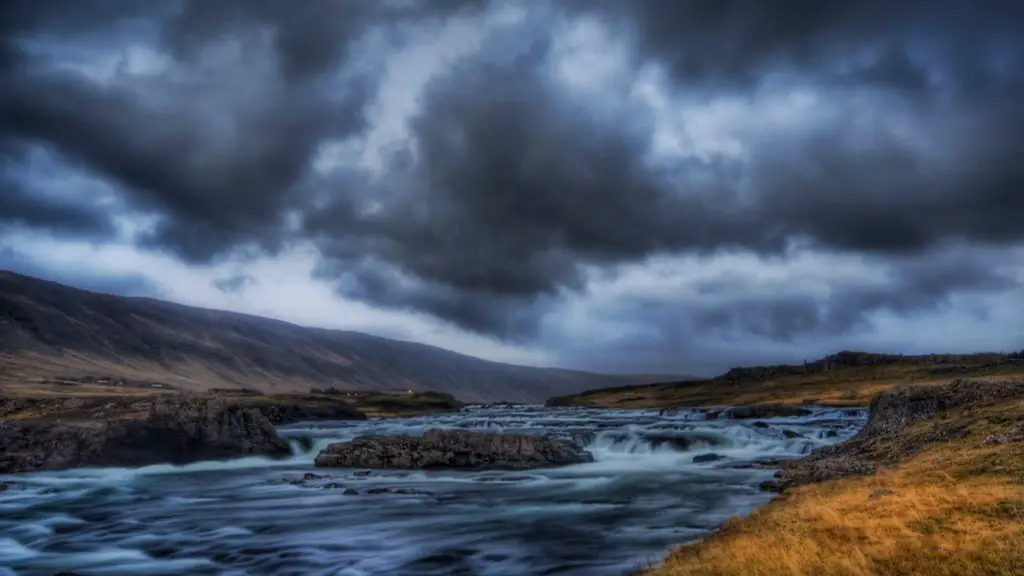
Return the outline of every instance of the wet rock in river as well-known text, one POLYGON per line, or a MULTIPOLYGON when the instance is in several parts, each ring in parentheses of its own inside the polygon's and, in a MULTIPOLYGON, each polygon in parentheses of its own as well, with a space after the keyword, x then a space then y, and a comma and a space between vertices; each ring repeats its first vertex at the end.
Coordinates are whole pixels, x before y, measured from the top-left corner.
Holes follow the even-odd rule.
POLYGON ((418 490, 410 488, 373 488, 366 491, 365 493, 371 495, 393 494, 400 495, 422 495, 431 496, 432 493, 425 491, 418 490))
POLYGON ((348 442, 330 444, 317 457, 314 465, 323 467, 418 469, 439 468, 462 469, 524 469, 550 467, 592 461, 592 456, 568 441, 544 436, 498 434, 457 430, 431 429, 422 436, 362 436, 348 442))
POLYGON ((103 405, 103 414, 77 413, 0 421, 0 474, 82 467, 130 467, 164 463, 179 464, 252 455, 284 457, 291 453, 288 444, 279 437, 274 427, 260 411, 218 398, 175 398, 148 400, 116 400, 103 405))
POLYGON ((694 456, 692 460, 695 463, 707 463, 716 461, 721 460, 725 458, 725 456, 719 454, 713 453, 707 453, 694 456))

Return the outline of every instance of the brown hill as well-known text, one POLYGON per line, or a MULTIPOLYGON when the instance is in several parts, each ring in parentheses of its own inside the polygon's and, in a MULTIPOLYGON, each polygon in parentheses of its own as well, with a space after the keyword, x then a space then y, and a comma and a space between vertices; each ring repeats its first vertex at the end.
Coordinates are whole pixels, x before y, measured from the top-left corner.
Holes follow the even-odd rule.
POLYGON ((356 332, 303 327, 286 322, 237 313, 197 308, 144 298, 129 298, 92 292, 0 270, 0 383, 10 391, 23 386, 48 387, 67 392, 100 387, 120 387, 123 393, 155 388, 200 391, 216 388, 253 389, 267 393, 295 392, 321 388, 387 391, 397 387, 444 392, 468 402, 510 401, 535 403, 553 395, 570 394, 589 389, 651 380, 636 376, 604 375, 569 370, 525 367, 482 360, 424 344, 392 340, 356 332))
POLYGON ((689 406, 804 403, 809 404, 866 405, 876 393, 904 383, 944 382, 954 377, 991 378, 1024 378, 1024 351, 1009 354, 995 353, 904 355, 843 351, 818 360, 797 365, 781 365, 734 368, 716 378, 603 388, 549 399, 547 403, 552 406, 582 405, 621 408, 661 408, 689 406))

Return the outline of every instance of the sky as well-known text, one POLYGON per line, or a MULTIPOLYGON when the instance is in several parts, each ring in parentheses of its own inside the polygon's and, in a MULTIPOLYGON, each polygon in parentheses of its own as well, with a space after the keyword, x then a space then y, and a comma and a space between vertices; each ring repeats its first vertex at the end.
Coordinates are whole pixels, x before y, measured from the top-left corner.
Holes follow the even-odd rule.
POLYGON ((994 351, 1024 348, 1024 54, 1024 4, 1013 0, 861 0, 370 0, 283 2, 272 0, 12 0, 0 8, 0 267, 96 290, 264 315, 300 323, 420 341, 495 360, 615 372, 711 375, 737 365, 802 361, 845 349, 904 353, 994 351))

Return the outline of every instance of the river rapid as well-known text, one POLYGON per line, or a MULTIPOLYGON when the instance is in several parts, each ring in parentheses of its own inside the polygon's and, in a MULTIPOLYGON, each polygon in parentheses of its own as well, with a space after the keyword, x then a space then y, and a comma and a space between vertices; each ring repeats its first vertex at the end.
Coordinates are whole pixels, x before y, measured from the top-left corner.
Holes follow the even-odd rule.
POLYGON ((276 462, 261 458, 134 469, 84 469, 0 477, 9 488, 0 493, 0 575, 46 575, 73 570, 85 576, 106 574, 133 575, 532 576, 618 576, 664 556, 673 546, 700 538, 731 516, 747 513, 773 496, 756 488, 773 470, 737 468, 739 464, 770 458, 801 456, 816 447, 850 438, 866 420, 867 412, 817 409, 808 417, 749 420, 707 419, 704 410, 685 410, 667 414, 651 411, 506 406, 465 408, 461 412, 419 418, 307 423, 281 428, 282 435, 293 439, 294 457, 276 462), (594 454, 595 462, 555 469, 524 472, 473 472, 367 471, 313 468, 312 459, 325 444, 365 434, 419 434, 436 427, 552 435, 574 439, 594 454), (693 457, 712 453, 725 458, 696 464, 693 457), (310 472, 326 477, 296 482, 310 472))

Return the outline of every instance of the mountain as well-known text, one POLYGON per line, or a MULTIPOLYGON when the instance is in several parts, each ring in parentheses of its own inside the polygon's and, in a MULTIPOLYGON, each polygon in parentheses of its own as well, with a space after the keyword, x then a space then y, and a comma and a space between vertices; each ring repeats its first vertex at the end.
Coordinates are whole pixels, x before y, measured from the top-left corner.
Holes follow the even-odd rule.
POLYGON ((355 332, 304 327, 282 321, 243 314, 192 307, 146 298, 131 298, 93 292, 0 270, 0 382, 119 382, 129 387, 150 386, 196 391, 218 388, 247 388, 269 393, 306 391, 316 387, 383 391, 401 387, 450 393, 464 402, 538 402, 555 395, 571 394, 594 388, 652 381, 650 376, 607 375, 560 369, 526 367, 483 360, 423 344, 388 339, 355 332))

